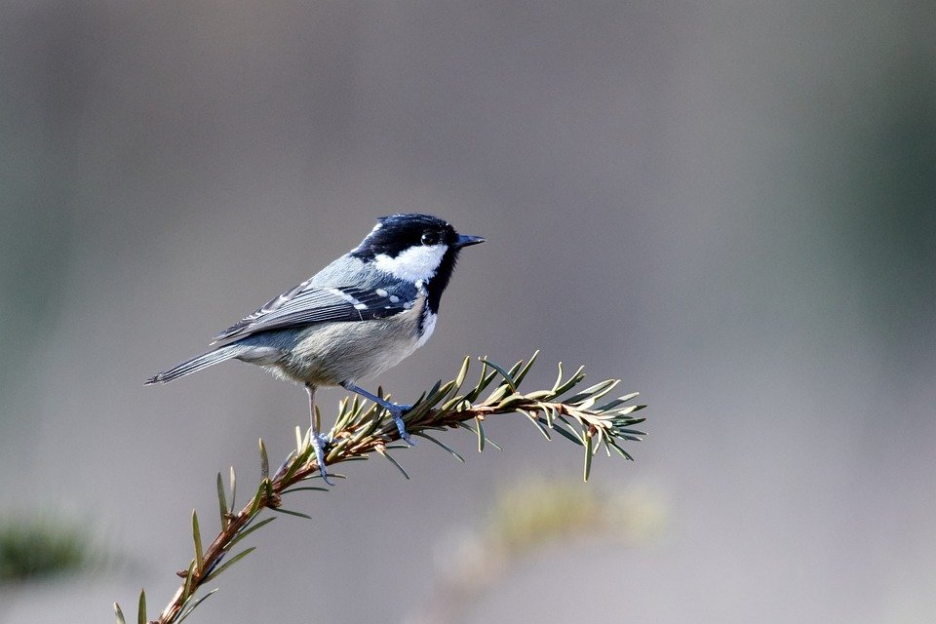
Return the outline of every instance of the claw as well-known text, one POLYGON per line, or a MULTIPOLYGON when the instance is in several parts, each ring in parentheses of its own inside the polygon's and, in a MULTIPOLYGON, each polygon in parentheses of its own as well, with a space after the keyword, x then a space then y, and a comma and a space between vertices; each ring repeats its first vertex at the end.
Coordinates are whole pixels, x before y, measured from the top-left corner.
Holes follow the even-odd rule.
POLYGON ((393 419, 399 433, 401 439, 411 446, 416 445, 407 432, 402 418, 402 414, 412 409, 413 405, 400 405, 392 403, 367 391, 362 389, 351 382, 343 382, 341 385, 347 390, 360 395, 368 399, 386 409, 390 414, 393 419))
POLYGON ((332 442, 329 437, 318 433, 313 432, 310 437, 310 441, 314 449, 317 463, 319 468, 319 472, 324 482, 331 487, 335 484, 329 479, 325 462, 325 447, 332 442))
POLYGON ((389 413, 393 419, 399 433, 401 439, 410 446, 415 446, 416 443, 406 431, 405 424, 402 418, 402 414, 412 409, 412 405, 394 405, 393 408, 388 408, 389 413))
POLYGON ((305 388, 307 392, 309 400, 310 416, 310 444, 313 446, 315 453, 320 475, 325 483, 330 486, 334 486, 334 484, 328 477, 325 462, 325 447, 331 443, 330 437, 320 434, 317 430, 317 422, 315 404, 314 398, 315 394, 315 386, 306 383, 305 388))
POLYGON ((416 446, 416 441, 415 443, 406 431, 406 423, 403 422, 403 412, 407 412, 414 407, 411 405, 394 405, 392 409, 388 407, 387 411, 390 412, 390 417, 393 418, 393 423, 397 426, 397 430, 400 434, 400 439, 402 440, 411 446, 416 446))

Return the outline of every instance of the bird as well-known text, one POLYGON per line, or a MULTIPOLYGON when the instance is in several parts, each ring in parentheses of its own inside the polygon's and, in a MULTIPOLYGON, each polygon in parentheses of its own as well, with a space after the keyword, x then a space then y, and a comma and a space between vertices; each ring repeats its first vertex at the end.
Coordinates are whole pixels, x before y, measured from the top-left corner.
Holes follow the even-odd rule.
POLYGON ((310 436, 321 476, 331 486, 325 466, 324 452, 331 439, 316 430, 315 393, 319 387, 339 386, 374 402, 390 413, 402 439, 411 444, 402 416, 411 406, 394 404, 356 385, 359 381, 374 377, 396 365, 426 343, 435 329, 441 296, 448 285, 461 249, 484 242, 484 237, 459 234, 447 221, 427 214, 406 213, 382 217, 357 247, 335 260, 307 280, 276 297, 214 337, 212 349, 148 379, 145 385, 166 383, 225 361, 234 359, 263 367, 276 377, 302 384, 308 396, 311 426, 310 436))

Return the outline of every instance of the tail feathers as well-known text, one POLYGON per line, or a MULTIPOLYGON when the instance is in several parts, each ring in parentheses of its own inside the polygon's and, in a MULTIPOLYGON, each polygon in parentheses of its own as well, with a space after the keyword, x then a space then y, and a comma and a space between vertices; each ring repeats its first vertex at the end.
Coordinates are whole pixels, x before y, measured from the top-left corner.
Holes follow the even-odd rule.
POLYGON ((148 385, 160 383, 167 383, 181 377, 221 362, 237 357, 250 349, 247 345, 231 344, 203 354, 180 364, 169 370, 160 373, 146 381, 144 385, 148 385))

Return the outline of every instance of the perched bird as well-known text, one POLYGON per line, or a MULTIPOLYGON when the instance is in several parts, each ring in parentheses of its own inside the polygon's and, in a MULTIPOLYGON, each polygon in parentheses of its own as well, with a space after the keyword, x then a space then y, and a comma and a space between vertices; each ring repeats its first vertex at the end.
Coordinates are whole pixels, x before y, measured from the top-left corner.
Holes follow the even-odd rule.
POLYGON ((217 347, 147 380, 145 385, 168 382, 226 360, 235 359, 264 367, 276 376, 303 384, 308 395, 312 425, 311 438, 321 473, 328 483, 323 450, 330 440, 315 430, 315 390, 322 386, 340 386, 380 405, 390 413, 403 439, 410 442, 401 416, 410 406, 393 404, 357 386, 357 381, 377 375, 402 361, 428 340, 435 327, 441 296, 449 282, 461 248, 484 242, 484 237, 460 235, 448 222, 425 214, 396 214, 382 218, 358 246, 304 282, 273 299, 214 338, 217 347))

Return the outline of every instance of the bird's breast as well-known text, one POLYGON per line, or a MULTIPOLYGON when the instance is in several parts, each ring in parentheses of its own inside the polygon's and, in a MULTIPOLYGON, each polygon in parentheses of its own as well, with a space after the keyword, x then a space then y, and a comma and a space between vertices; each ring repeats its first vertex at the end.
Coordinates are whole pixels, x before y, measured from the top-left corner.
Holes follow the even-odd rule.
POLYGON ((435 327, 436 315, 427 310, 425 293, 421 293, 411 308, 390 317, 357 322, 335 322, 316 324, 302 330, 294 346, 283 356, 278 365, 283 374, 302 383, 333 386, 346 382, 374 377, 399 363, 427 341, 435 327))

